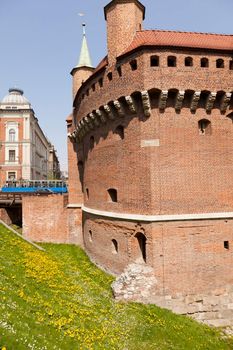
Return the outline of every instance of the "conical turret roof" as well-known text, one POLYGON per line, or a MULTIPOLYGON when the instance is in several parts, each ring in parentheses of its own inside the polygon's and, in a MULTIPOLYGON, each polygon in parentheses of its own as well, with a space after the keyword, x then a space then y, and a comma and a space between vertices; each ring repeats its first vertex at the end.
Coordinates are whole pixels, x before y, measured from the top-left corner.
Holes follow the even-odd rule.
POLYGON ((93 68, 87 43, 86 35, 85 30, 85 25, 84 23, 82 24, 83 28, 83 37, 81 50, 78 65, 74 68, 87 67, 93 68))

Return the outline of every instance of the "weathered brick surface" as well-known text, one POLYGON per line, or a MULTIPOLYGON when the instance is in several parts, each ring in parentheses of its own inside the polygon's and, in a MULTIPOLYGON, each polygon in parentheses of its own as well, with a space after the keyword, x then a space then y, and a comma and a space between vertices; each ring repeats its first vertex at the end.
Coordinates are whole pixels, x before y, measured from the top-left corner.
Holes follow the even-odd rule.
POLYGON ((81 221, 81 213, 80 209, 67 209, 68 200, 68 196, 64 195, 42 195, 40 196, 23 196, 22 200, 23 216, 23 236, 33 241, 40 242, 63 243, 72 243, 82 245, 82 236, 80 231, 81 221))
MULTIPOLYGON (((80 143, 74 145, 76 159, 71 161, 70 172, 70 188, 71 196, 84 196, 84 205, 89 208, 110 212, 151 215, 168 215, 202 213, 232 212, 233 204, 233 156, 232 145, 233 127, 232 120, 227 116, 233 111, 233 99, 225 112, 220 111, 222 94, 233 90, 232 80, 233 70, 229 70, 232 58, 229 52, 199 49, 178 48, 142 48, 117 59, 117 66, 121 66, 121 77, 113 59, 125 50, 125 31, 131 36, 142 17, 142 11, 131 1, 124 1, 119 4, 117 0, 107 11, 108 51, 109 59, 107 67, 90 77, 80 88, 74 102, 76 124, 90 113, 103 107, 108 103, 112 110, 116 120, 101 121, 100 126, 89 130, 80 143), (145 117, 142 103, 141 92, 146 90, 150 94, 151 116, 145 117), (202 118, 211 121, 211 131, 209 135, 201 135, 197 124, 202 118), (211 92, 217 92, 217 98, 210 112, 206 110, 207 95, 211 92), (190 109, 193 91, 201 91, 201 96, 196 111, 190 109), (159 108, 159 98, 162 90, 168 91, 168 97, 164 111, 159 108), (184 91, 185 95, 181 110, 175 109, 177 91, 184 91), (117 203, 109 201, 108 188, 113 188, 117 190, 118 199, 117 203), (131 112, 124 97, 130 95, 133 99, 137 113, 131 112), (125 116, 119 116, 113 106, 115 99, 120 103, 125 116), (150 58, 154 55, 159 56, 159 67, 151 67, 150 58), (176 56, 176 67, 168 67, 167 60, 169 56, 176 56), (119 125, 125 128, 123 140, 115 131, 119 125), (209 67, 202 68, 200 62, 203 57, 209 59, 209 67), (193 57, 193 66, 185 66, 185 57, 193 57), (224 68, 216 68, 216 61, 221 57, 224 61, 224 68), (74 166, 76 160, 83 162, 82 171, 74 166), (133 60, 137 60, 137 69, 132 71, 130 63, 133 60), (151 139, 155 146, 145 147, 141 146, 151 139), (122 24, 128 17, 129 27, 122 24), (81 182, 81 187, 77 185, 78 177, 81 182), (95 139, 91 146, 91 137, 95 139), (107 75, 112 72, 112 79, 107 75)), ((231 252, 223 250, 224 237, 230 235, 224 220, 206 221, 202 223, 205 228, 200 234, 189 235, 190 230, 177 228, 177 223, 145 224, 145 234, 148 238, 148 246, 161 245, 161 238, 163 234, 163 249, 166 253, 166 261, 161 250, 148 249, 148 261, 155 267, 164 289, 168 289, 169 293, 180 290, 190 292, 192 288, 187 284, 191 273, 198 278, 194 288, 198 290, 211 288, 222 283, 232 283, 233 276, 231 271, 224 277, 225 259, 232 259, 231 252), (209 254, 205 252, 204 243, 209 238, 209 254), (200 245, 204 250, 197 250, 198 240, 201 236, 200 245), (190 245, 190 237, 197 237, 197 241, 192 240, 190 245), (209 262, 213 260, 217 262, 212 266, 209 262), (222 253, 218 255, 218 244, 222 253), (178 271, 182 270, 183 278, 178 271)), ((84 218, 84 240, 86 248, 93 259, 114 273, 119 273, 134 258, 133 249, 128 241, 136 223, 111 219, 105 220, 97 216, 93 218, 85 213, 84 218), (111 253, 111 239, 119 240, 121 247, 118 255, 111 253), (96 237, 95 245, 88 237, 90 229, 96 237)), ((195 221, 191 223, 198 232, 200 224, 195 221)))
POLYGON ((143 13, 143 8, 140 6, 138 6, 136 1, 120 1, 116 2, 111 6, 106 8, 107 32, 108 57, 110 65, 115 63, 117 57, 126 50, 129 44, 133 39, 136 31, 142 29, 143 13))
POLYGON ((93 260, 100 265, 111 272, 118 274, 123 272, 127 265, 135 262, 142 256, 137 239, 135 235, 139 232, 143 233, 147 238, 146 245, 146 264, 153 267, 157 283, 156 290, 153 292, 157 295, 171 295, 175 296, 179 293, 188 294, 208 293, 214 290, 223 288, 228 285, 233 285, 233 275, 232 271, 233 257, 233 253, 231 247, 233 243, 233 220, 217 220, 185 221, 157 223, 137 223, 128 221, 112 220, 89 215, 84 213, 84 241, 85 249, 93 260), (113 238, 118 242, 118 253, 116 254, 112 246, 113 238), (224 241, 228 241, 230 249, 224 248, 224 241), (90 229, 92 233, 92 237, 90 240, 90 229))
MULTIPOLYGON (((223 94, 233 92, 233 71, 230 67, 232 52, 178 47, 141 48, 116 59, 127 47, 134 35, 137 27, 142 20, 142 13, 133 1, 123 0, 119 6, 119 1, 113 1, 107 12, 108 48, 108 64, 90 77, 80 87, 74 101, 74 128, 78 126, 85 129, 85 136, 81 136, 74 145, 74 155, 70 147, 70 179, 69 183, 71 194, 84 202, 83 224, 84 246, 92 260, 105 269, 115 274, 120 274, 130 264, 143 257, 136 234, 140 232, 146 237, 146 264, 153 269, 157 283, 153 294, 158 297, 165 296, 176 299, 178 307, 179 296, 202 293, 208 295, 218 288, 221 296, 233 285, 233 258, 231 246, 233 242, 232 230, 233 220, 222 219, 143 223, 133 220, 113 219, 114 215, 109 214, 109 218, 100 215, 88 214, 88 208, 121 214, 166 215, 233 212, 233 153, 232 148, 233 126, 232 122, 233 98, 226 110, 221 110, 223 94), (141 94, 144 90, 149 93, 150 115, 146 117, 141 94), (204 118, 210 122, 210 132, 204 135, 200 133, 198 122, 204 118), (201 92, 200 99, 195 110, 191 109, 193 92, 201 92), (169 91, 165 109, 160 108, 160 96, 162 91, 169 91), (184 92, 184 100, 180 109, 175 108, 178 91, 184 92), (209 111, 207 107, 208 96, 210 92, 217 93, 216 99, 209 111), (107 191, 110 187, 117 190, 117 202, 111 202, 107 191), (132 112, 126 101, 125 96, 132 96, 136 112, 132 112), (167 60, 169 56, 176 56, 176 67, 168 67, 167 60), (151 67, 151 58, 154 54, 159 57, 159 67, 151 67), (224 68, 216 68, 216 61, 219 57, 224 60, 224 68), (124 127, 124 139, 115 132, 118 126, 124 127), (193 66, 185 66, 185 57, 193 57, 193 66), (114 116, 114 121, 105 112, 107 103, 114 116), (209 63, 208 67, 201 67, 201 58, 207 58, 209 63), (133 71, 131 66, 132 60, 137 60, 137 68, 133 71), (116 100, 124 115, 117 114, 116 100), (228 241, 230 249, 224 248, 224 241, 228 241), (86 118, 84 126, 78 123, 86 118), (79 169, 75 162, 83 163, 79 169), (99 122, 94 125, 93 117, 99 122)), ((204 312, 210 312, 208 318, 217 319, 211 307, 204 312)))
POLYGON ((84 81, 85 81, 89 78, 93 71, 93 68, 87 67, 84 67, 80 68, 74 68, 71 73, 73 77, 73 85, 72 89, 73 99, 74 99, 77 92, 80 87, 84 81))
POLYGON ((127 57, 121 58, 118 64, 121 66, 122 74, 120 78, 115 66, 116 65, 108 66, 105 72, 102 71, 98 74, 88 79, 87 83, 84 83, 79 91, 77 98, 78 112, 79 118, 84 117, 93 110, 101 106, 122 96, 126 96, 138 91, 156 89, 167 90, 171 89, 200 91, 204 90, 209 91, 232 91, 232 84, 233 70, 229 70, 229 63, 232 59, 230 53, 225 53, 207 52, 203 50, 194 50, 182 48, 176 49, 152 49, 142 49, 139 51, 128 55, 127 57), (177 67, 167 67, 167 57, 171 55, 177 57, 177 67), (160 59, 160 63, 159 67, 150 67, 150 56, 157 55, 160 59), (203 68, 200 65, 200 59, 204 57, 209 58, 209 68, 203 68), (184 58, 189 56, 193 58, 193 67, 186 67, 184 63, 184 58), (223 58, 225 62, 225 68, 216 68, 216 59, 223 58), (132 72, 129 62, 137 58, 138 69, 132 72), (110 82, 106 75, 110 70, 113 74, 113 78, 110 82), (101 76, 103 79, 103 85, 101 88, 98 82, 101 76), (95 83, 95 91, 90 87, 95 83), (85 93, 89 89, 89 96, 85 93))
POLYGON ((83 202, 82 184, 81 184, 79 171, 78 166, 77 149, 77 145, 73 143, 68 139, 67 144, 68 142, 68 170, 69 176, 68 180, 69 192, 69 203, 72 204, 79 204, 83 202))

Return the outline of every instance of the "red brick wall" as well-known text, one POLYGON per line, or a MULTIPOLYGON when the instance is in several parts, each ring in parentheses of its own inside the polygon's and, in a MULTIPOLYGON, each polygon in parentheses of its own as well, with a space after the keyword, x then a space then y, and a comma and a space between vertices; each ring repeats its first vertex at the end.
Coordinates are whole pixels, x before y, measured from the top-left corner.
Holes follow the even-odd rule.
MULTIPOLYGON (((67 141, 68 153, 68 174, 69 204, 82 204, 83 202, 82 181, 81 183, 80 178, 81 174, 79 173, 78 164, 78 157, 77 152, 78 152, 77 148, 78 148, 76 143, 71 142, 71 141, 68 137, 67 141)), ((68 132, 72 132, 72 126, 68 126, 68 132)))
POLYGON ((81 67, 79 68, 74 68, 72 72, 71 73, 73 77, 73 85, 72 89, 73 99, 74 99, 77 92, 80 87, 84 81, 85 81, 89 78, 93 71, 93 68, 85 67, 81 67))
MULTIPOLYGON (((135 33, 135 24, 138 23, 139 13, 135 16, 131 7, 124 4, 113 6, 107 14, 108 24, 108 43, 109 65, 88 79, 81 87, 75 101, 76 124, 90 113, 109 104, 116 116, 117 112, 112 101, 119 100, 124 113, 123 117, 117 116, 115 120, 108 119, 98 127, 88 131, 77 147, 77 158, 83 162, 83 176, 78 175, 82 181, 84 196, 84 205, 88 208, 110 212, 153 215, 229 212, 233 212, 233 142, 233 121, 227 116, 233 109, 233 97, 227 112, 220 112, 221 93, 232 92, 233 70, 229 70, 229 63, 232 59, 231 53, 179 48, 172 48, 141 49, 117 60, 117 65, 121 67, 121 77, 115 66, 115 57, 123 51, 135 33), (141 92, 146 90, 150 93, 151 113, 150 117, 145 117, 142 104, 141 92), (202 119, 208 119, 211 123, 211 134, 201 135, 199 131, 198 122, 202 119), (191 94, 195 91, 203 92, 196 112, 190 110, 191 94), (206 112, 207 93, 218 92, 217 99, 211 112, 206 112), (178 91, 185 91, 185 98, 180 112, 175 110, 175 95, 178 91), (159 110, 159 97, 162 90, 169 91, 167 105, 164 111, 159 110), (107 190, 110 188, 115 188, 119 194, 117 203, 109 201, 107 190), (136 113, 132 113, 126 103, 125 96, 131 95, 135 101, 136 113), (177 56, 176 67, 167 67, 167 56, 177 56), (150 59, 153 54, 159 56, 159 67, 151 67, 150 59), (157 147, 142 147, 143 141, 156 140, 157 147), (118 125, 124 126, 124 139, 120 138, 115 132, 118 125), (217 68, 215 61, 220 58, 224 59, 225 68, 217 68), (200 62, 203 57, 208 58, 209 68, 202 68, 200 62), (185 66, 185 57, 193 57, 193 66, 189 67, 185 66), (130 61, 137 59, 137 69, 132 71, 130 61), (118 30, 114 27, 121 22, 125 24, 118 30), (89 140, 94 136, 94 146, 89 140), (106 75, 112 72, 112 80, 106 75), (129 23, 128 29, 125 23, 129 23)), ((85 248, 92 259, 105 268, 115 273, 121 273, 126 266, 137 259, 141 253, 135 233, 142 232, 147 238, 147 264, 153 266, 158 283, 158 294, 192 293, 207 292, 214 288, 233 284, 233 273, 230 268, 233 261, 232 249, 224 249, 224 241, 228 241, 232 246, 232 220, 207 220, 199 221, 141 224, 137 222, 109 219, 84 213, 83 223, 85 248), (114 252, 112 240, 118 241, 118 253, 114 252)), ((75 181, 79 178, 72 175, 70 186, 77 196, 80 190, 75 181)))
POLYGON ((120 78, 114 65, 108 67, 106 72, 100 72, 99 75, 95 75, 82 85, 77 103, 78 109, 78 118, 80 119, 89 113, 110 101, 113 101, 118 98, 129 95, 136 91, 156 89, 169 90, 169 89, 190 90, 199 91, 203 90, 214 91, 232 91, 232 84, 233 70, 229 70, 229 63, 232 59, 230 53, 219 53, 184 49, 169 49, 169 50, 157 48, 158 49, 143 49, 119 60, 118 64, 121 65, 122 75, 120 78), (160 67, 150 67, 150 56, 157 55, 160 57, 160 67), (171 55, 177 57, 177 67, 167 67, 167 57, 171 55), (209 68, 204 68, 200 67, 200 59, 204 57, 209 58, 209 68), (185 67, 184 62, 184 58, 189 56, 193 58, 193 67, 185 67), (223 58, 225 62, 225 68, 216 68, 216 59, 223 58), (138 69, 132 72, 129 62, 134 59, 137 59, 138 69), (106 75, 111 70, 113 74, 113 78, 110 82, 106 75), (103 76, 103 87, 99 87, 98 80, 103 76), (95 92, 91 88, 95 82, 95 92), (89 95, 85 94, 88 89, 89 95), (85 97, 82 99, 83 93, 85 97))
POLYGON ((227 285, 233 285, 233 272, 232 268, 233 260, 233 252, 232 248, 233 242, 233 220, 204 220, 202 221, 176 222, 153 225, 153 254, 155 275, 158 275, 160 281, 164 280, 164 288, 165 294, 169 293, 173 294, 183 292, 188 294, 192 294, 211 291, 218 288, 223 288, 227 285), (224 249, 224 241, 228 241, 230 249, 224 249))
POLYGON ((159 295, 165 294, 170 295, 174 295, 177 293, 192 294, 206 292, 229 285, 233 285, 233 272, 232 268, 233 260, 233 220, 208 220, 183 222, 147 223, 136 223, 128 221, 113 220, 94 216, 89 214, 84 214, 84 240, 85 248, 91 258, 98 264, 114 273, 121 273, 128 264, 137 260, 141 255, 137 239, 136 240, 135 235, 138 231, 142 233, 147 237, 146 250, 146 258, 147 264, 153 267, 158 284, 156 292, 159 295), (118 241, 118 254, 114 254, 112 248, 112 238, 118 241), (228 241, 230 249, 224 249, 224 241, 228 241), (90 239, 89 229, 92 231, 92 242, 90 239))
POLYGON ((81 215, 80 209, 75 209, 71 210, 66 208, 68 201, 68 197, 65 195, 43 195, 39 196, 23 196, 22 200, 23 222, 23 236, 33 241, 40 242, 63 243, 71 243, 82 244, 82 236, 80 231, 81 215))
MULTIPOLYGON (((137 107, 137 113, 133 115, 122 98, 122 105, 125 110, 125 117, 113 121, 109 120, 100 127, 88 132, 77 148, 84 150, 82 155, 84 165, 84 188, 89 190, 89 201, 86 197, 85 205, 95 208, 106 210, 123 212, 153 214, 194 213, 224 211, 231 211, 233 202, 232 142, 233 126, 231 119, 221 113, 218 105, 220 96, 211 113, 206 113, 205 106, 206 101, 203 94, 202 101, 195 113, 190 112, 190 105, 186 96, 180 114, 174 110, 174 101, 169 97, 165 111, 161 112, 158 108, 159 89, 166 90, 171 94, 173 89, 180 90, 207 91, 232 91, 231 81, 233 76, 233 71, 229 69, 229 62, 231 58, 229 54, 218 54, 185 50, 157 51, 156 54, 160 56, 160 67, 150 67, 150 56, 156 52, 152 50, 145 50, 140 53, 136 53, 122 61, 122 78, 114 71, 113 80, 109 81, 105 75, 102 89, 97 82, 95 92, 90 88, 96 77, 80 90, 80 95, 89 86, 91 94, 77 102, 77 112, 78 120, 99 107, 122 96, 133 94, 137 107), (140 98, 138 91, 149 90, 152 109, 152 115, 145 119, 140 98), (212 134, 204 136, 199 134, 198 121, 204 118, 211 120, 212 134), (119 195, 119 203, 107 203, 107 188, 117 188, 119 195), (125 136, 124 140, 117 139, 114 130, 119 125, 125 126, 125 136), (141 140, 159 140, 159 147, 141 147, 141 140), (177 67, 167 67, 167 57, 172 54, 177 56, 177 67), (138 60, 138 67, 137 71, 131 71, 129 61, 136 56, 138 60), (216 60, 219 56, 225 59, 225 69, 216 68, 216 60), (209 68, 200 68, 200 61, 201 57, 207 57, 209 61, 209 68), (193 67, 184 67, 184 59, 189 56, 193 57, 193 67), (95 140, 94 148, 90 149, 90 139, 93 135, 95 140)), ((78 188, 76 183, 73 187, 71 179, 72 193, 78 188)))
POLYGON ((141 30, 142 26, 143 16, 143 10, 133 1, 124 2, 120 1, 122 2, 117 2, 108 8, 106 12, 107 28, 107 34, 108 56, 109 64, 111 65, 115 63, 116 57, 125 51, 133 39, 137 30, 141 30))

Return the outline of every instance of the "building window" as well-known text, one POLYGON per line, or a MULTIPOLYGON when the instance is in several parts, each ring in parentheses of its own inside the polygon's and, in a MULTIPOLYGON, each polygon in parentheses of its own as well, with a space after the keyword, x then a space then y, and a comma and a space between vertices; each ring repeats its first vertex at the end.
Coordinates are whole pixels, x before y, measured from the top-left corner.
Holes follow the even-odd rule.
POLYGON ((89 241, 92 242, 93 240, 93 235, 91 230, 89 230, 89 241))
POLYGON ((144 234, 140 232, 138 232, 135 236, 138 242, 138 246, 140 254, 140 256, 143 260, 145 263, 147 259, 146 248, 146 240, 147 240, 144 234))
POLYGON ((15 162, 15 150, 9 150, 9 162, 15 162))
POLYGON ((137 70, 137 60, 135 59, 131 61, 130 62, 131 69, 132 71, 137 70))
POLYGON ((124 127, 122 125, 118 125, 120 126, 117 126, 115 130, 115 134, 119 135, 121 139, 124 139, 124 127))
POLYGON ((224 241, 224 249, 229 250, 229 241, 224 241))
POLYGON ((232 59, 229 63, 229 69, 232 70, 233 70, 233 61, 232 59))
POLYGON ((224 68, 224 60, 222 59, 217 59, 216 62, 216 68, 224 68))
POLYGON ((193 66, 193 58, 191 57, 186 57, 185 60, 185 66, 190 66, 188 67, 193 66))
POLYGON ((9 141, 12 142, 16 141, 16 133, 14 129, 10 129, 9 132, 9 141))
POLYGON ((112 79, 112 73, 110 71, 107 75, 109 81, 113 80, 112 79))
POLYGON ((119 77, 123 76, 122 75, 122 70, 120 65, 119 67, 118 65, 117 70, 119 77))
POLYGON ((199 134, 204 135, 210 135, 211 133, 211 125, 210 121, 206 119, 203 119, 198 122, 199 132, 199 134))
POLYGON ((88 201, 89 197, 89 190, 90 189, 86 188, 86 198, 88 201))
POLYGON ((108 189, 108 200, 111 202, 115 202, 119 201, 117 199, 117 190, 112 188, 110 189, 108 189))
POLYGON ((99 81, 99 86, 102 87, 103 87, 103 78, 100 78, 99 81))
POLYGON ((90 139, 89 146, 90 144, 90 149, 93 149, 94 147, 94 136, 91 136, 90 139))
POLYGON ((9 181, 13 181, 16 180, 16 172, 8 172, 8 179, 9 181))
POLYGON ((169 67, 176 67, 176 57, 174 56, 168 56, 167 61, 168 68, 169 67))
POLYGON ((158 67, 159 65, 159 56, 151 56, 150 59, 150 65, 153 67, 158 67))
POLYGON ((206 68, 209 67, 209 60, 206 58, 201 58, 201 66, 202 68, 206 68))
POLYGON ((113 254, 117 254, 118 252, 118 243, 114 238, 112 241, 112 252, 113 254))

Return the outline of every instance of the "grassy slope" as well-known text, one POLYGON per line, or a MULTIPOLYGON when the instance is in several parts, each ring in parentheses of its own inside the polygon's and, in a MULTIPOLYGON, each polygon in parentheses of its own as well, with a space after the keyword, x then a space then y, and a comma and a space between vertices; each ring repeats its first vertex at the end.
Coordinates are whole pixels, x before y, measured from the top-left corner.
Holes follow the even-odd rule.
POLYGON ((151 349, 155 350, 172 349, 212 350, 233 349, 233 340, 222 340, 217 331, 201 325, 185 317, 175 315, 168 311, 160 309, 154 306, 147 306, 134 303, 129 304, 115 303, 112 298, 110 286, 113 279, 95 267, 88 259, 82 250, 75 246, 57 245, 45 245, 46 253, 37 250, 14 235, 0 225, 0 253, 1 257, 0 270, 0 347, 4 345, 10 350, 24 350, 28 349, 39 350, 64 350, 105 349, 136 350, 151 349))

